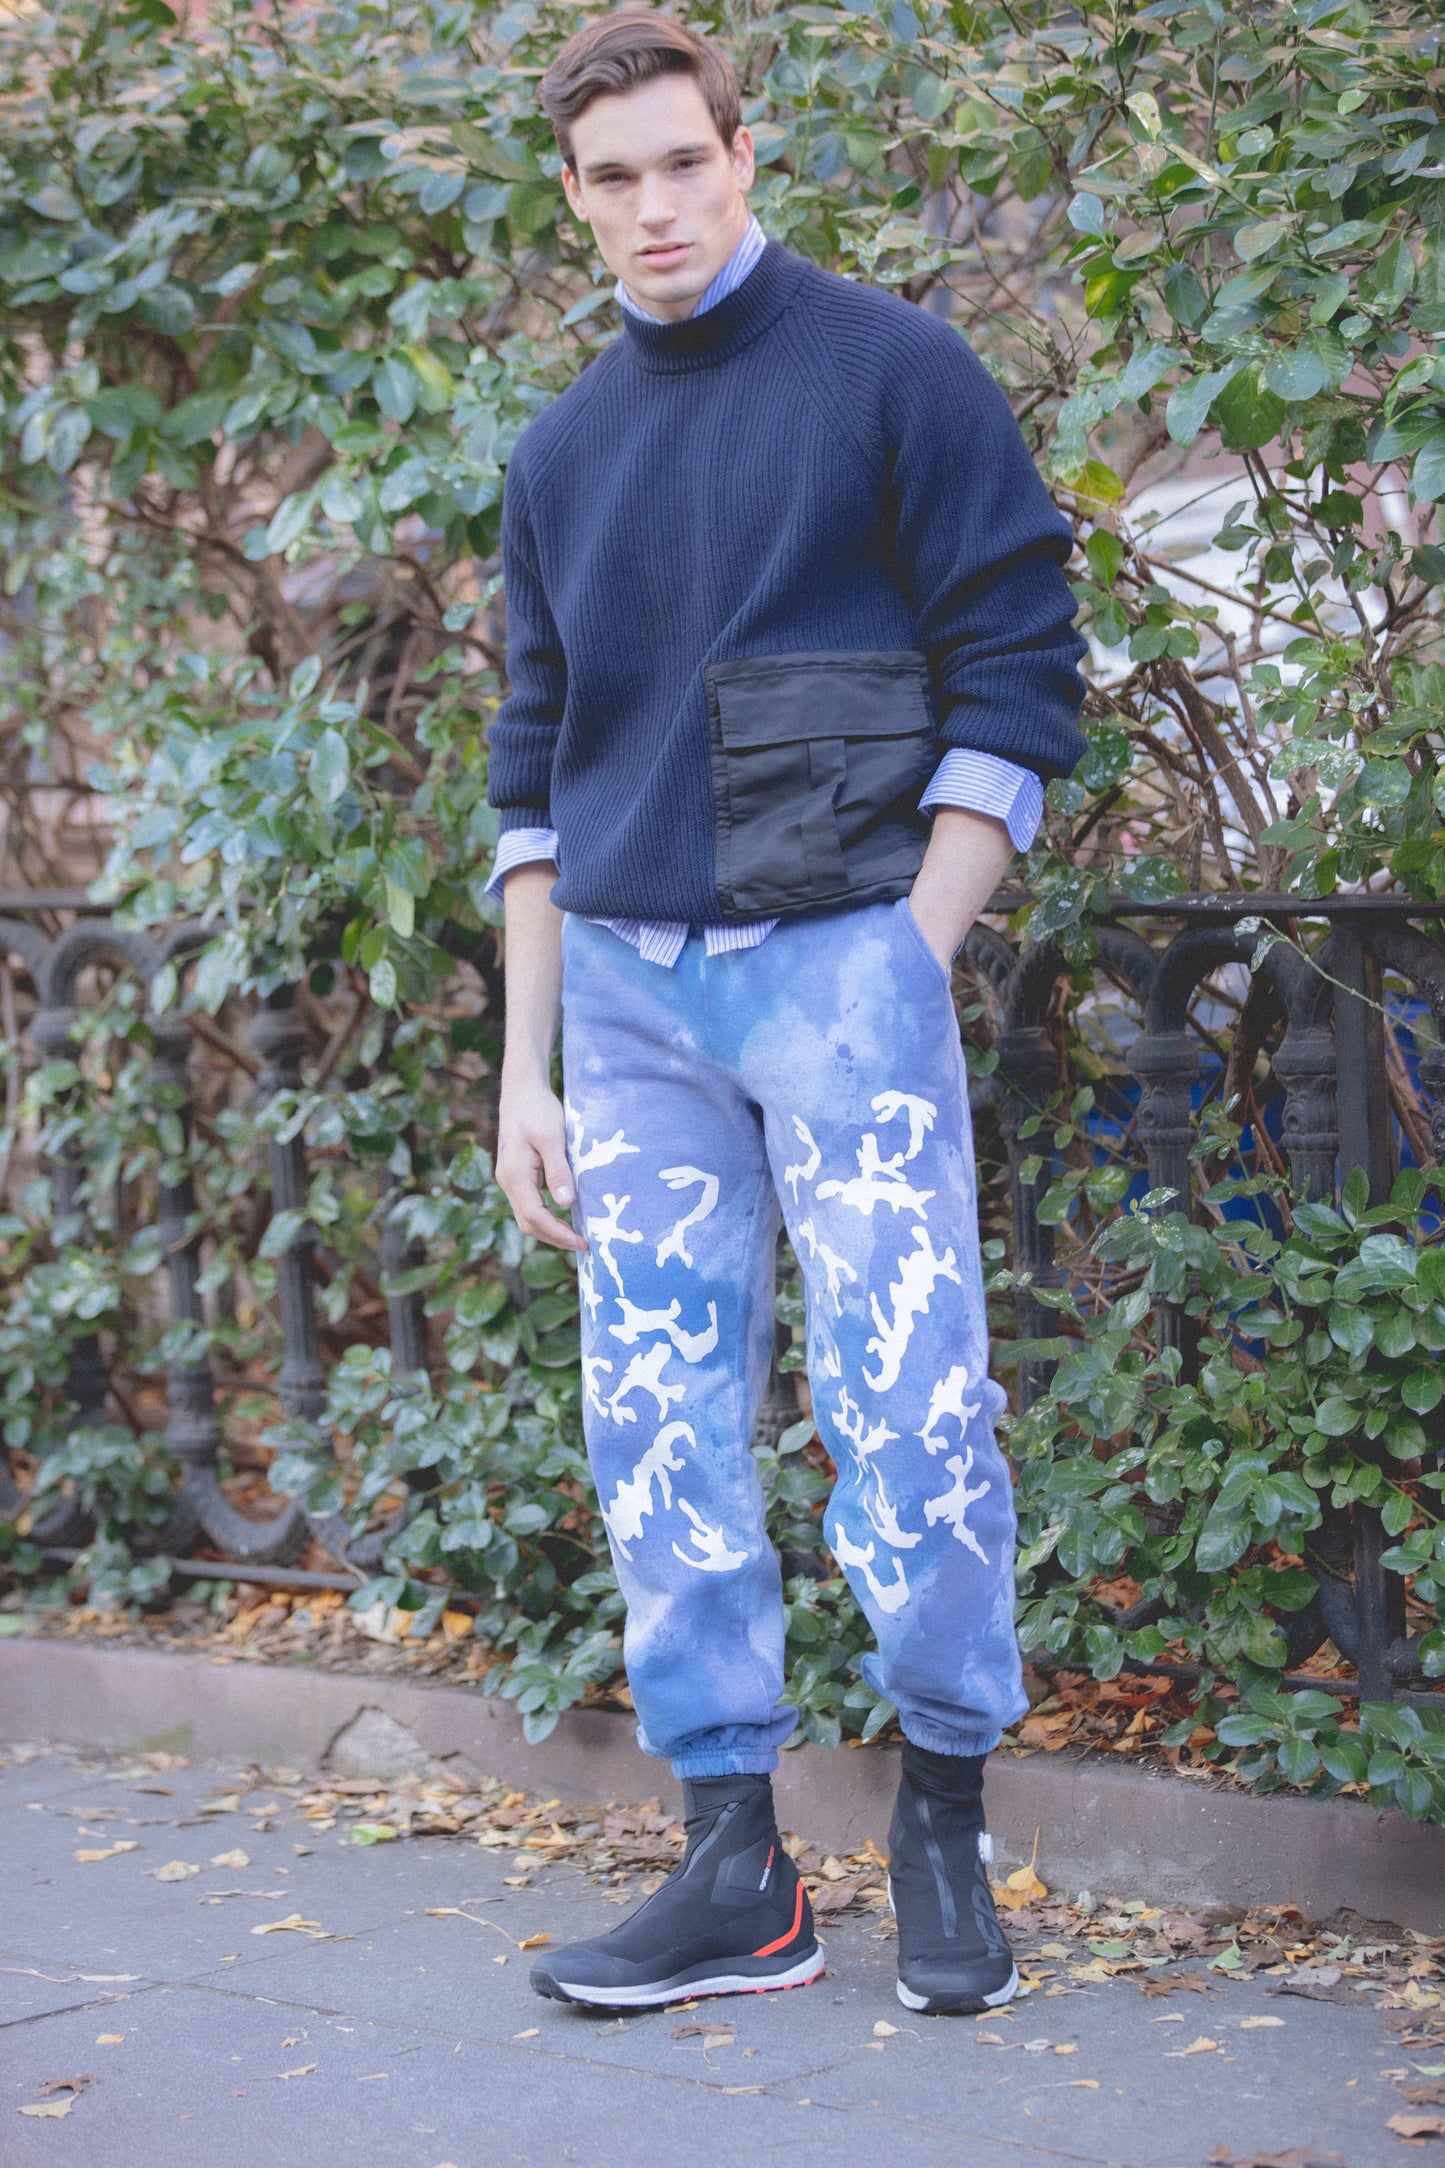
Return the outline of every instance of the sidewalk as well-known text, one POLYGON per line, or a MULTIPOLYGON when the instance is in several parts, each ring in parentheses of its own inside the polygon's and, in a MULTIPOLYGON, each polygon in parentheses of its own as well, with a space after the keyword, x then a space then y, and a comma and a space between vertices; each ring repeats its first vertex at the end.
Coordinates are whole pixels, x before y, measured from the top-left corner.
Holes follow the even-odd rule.
POLYGON ((1069 1983, 1025 1930, 1040 1985, 1010 2010, 979 2021, 911 2020, 894 1997, 890 1933, 873 1917, 828 1925, 829 1970, 813 1988, 778 1997, 736 1998, 617 2021, 539 2001, 525 1984, 532 1937, 564 1942, 615 1923, 621 1907, 573 1866, 518 1875, 516 1859, 458 1837, 421 1837, 364 1847, 300 1818, 284 1787, 255 1788, 249 1772, 44 1750, 0 1770, 0 2159, 10 2168, 299 2168, 506 2168, 521 2162, 611 2168, 698 2168, 777 2156, 793 2168, 873 2168, 896 2161, 961 2168, 1072 2162, 1151 2168, 1287 2154, 1290 2168, 1331 2156, 1353 2168, 1409 2157, 1385 2119, 1411 2108, 1390 2074, 1432 2088, 1362 1994, 1315 2002, 1185 1966, 1154 1974, 1146 1997, 1136 1976, 1069 1983), (1159 1992, 1182 1969, 1208 1990, 1159 1992), (20 2107, 70 2102, 61 2115, 21 2116, 20 2107))

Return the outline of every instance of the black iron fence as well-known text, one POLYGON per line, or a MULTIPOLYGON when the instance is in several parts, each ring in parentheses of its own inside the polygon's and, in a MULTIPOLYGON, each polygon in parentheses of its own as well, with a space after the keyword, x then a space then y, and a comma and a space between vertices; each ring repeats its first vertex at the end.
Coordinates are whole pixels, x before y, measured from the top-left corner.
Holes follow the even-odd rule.
MULTIPOLYGON (((1420 1037, 1417 1066, 1432 1163, 1445 1161, 1445 950, 1422 929, 1422 907, 1393 897, 1346 897, 1317 902, 1257 893, 1196 896, 1145 906, 1121 898, 1097 921, 1098 974, 1121 993, 1140 1025, 1124 1057, 1137 1091, 1133 1144, 1149 1186, 1192 1201, 1199 1083, 1210 1036, 1199 1025, 1200 996, 1227 966, 1247 969, 1258 953, 1256 922, 1289 935, 1263 955, 1251 980, 1249 1030, 1272 1047, 1271 1070, 1282 1095, 1280 1138, 1295 1192, 1330 1199, 1355 1167, 1366 1170, 1372 1203, 1385 1199, 1393 1179, 1400 1126, 1392 1112, 1384 986, 1404 984, 1428 1009, 1434 1029, 1420 1037)), ((355 1588, 377 1567, 391 1530, 354 1535, 340 1516, 315 1517, 289 1498, 268 1519, 250 1518, 225 1497, 220 1478, 223 1438, 210 1362, 180 1358, 168 1365, 166 1444, 183 1473, 167 1520, 143 1545, 174 1560, 182 1578, 231 1577, 283 1586, 355 1588), (337 1563, 336 1573, 303 1571, 292 1562, 316 1539, 337 1563), (187 1556, 204 1542, 220 1559, 187 1556)), ((1051 942, 1019 949, 991 926, 978 927, 965 953, 988 992, 997 1065, 987 1087, 1008 1159, 1017 1329, 1024 1340, 1048 1335, 1054 1316, 1036 1292, 1059 1284, 1054 1227, 1040 1216, 1064 1071, 1054 1001, 1066 960, 1051 942)), ((1286 1674, 1286 1685, 1327 1685, 1332 1692, 1445 1709, 1445 1694, 1422 1680, 1418 1638, 1406 1633, 1404 1580, 1380 1563, 1390 1539, 1371 1506, 1329 1513, 1307 1556, 1319 1593, 1289 1635, 1296 1667, 1329 1640, 1355 1668, 1355 1679, 1286 1674)), ((33 1055, 50 1060, 70 1049, 81 975, 96 963, 134 974, 143 985, 198 944, 189 926, 158 936, 121 929, 76 893, 0 895, 0 951, 29 980, 35 1004, 26 1032, 33 1055), (58 935, 43 929, 59 915, 73 919, 58 935)), ((276 1260, 283 1357, 274 1384, 283 1414, 314 1431, 321 1454, 326 1383, 318 1331, 316 1234, 304 1219, 309 1177, 303 1135, 282 1130, 269 1141, 270 1212, 296 1214, 296 1229, 276 1260)), ((292 987, 280 987, 258 1006, 248 1028, 257 1101, 302 1088, 305 1035, 292 987)), ((159 1192, 171 1322, 204 1324, 200 1241, 188 1180, 159 1192)), ((414 1289, 385 1298, 393 1374, 423 1372, 429 1363, 424 1297, 414 1289)), ((99 1334, 74 1345, 67 1388, 77 1426, 108 1420, 109 1373, 99 1334)), ((153 1069, 186 1122, 193 1027, 183 1014, 166 1014, 154 1027, 153 1069)), ((29 1529, 29 1540, 58 1563, 75 1559, 89 1532, 80 1508, 66 1503, 29 1529)), ((49 1168, 58 1212, 74 1212, 82 1184, 83 1145, 69 1143, 49 1168)), ((383 1288, 418 1261, 398 1228, 384 1223, 380 1261, 383 1288)), ((1175 1304, 1159 1306, 1156 1343, 1188 1349, 1189 1320, 1175 1304)), ((0 1461, 0 1521, 16 1521, 28 1502, 10 1468, 0 1461)), ((1047 1388, 1049 1365, 1029 1360, 1019 1365, 1019 1395, 1026 1404, 1047 1388)), ((1161 1663, 1131 1667, 1189 1679, 1192 1666, 1161 1663)), ((790 1388, 776 1380, 769 1415, 790 1401, 790 1388)))

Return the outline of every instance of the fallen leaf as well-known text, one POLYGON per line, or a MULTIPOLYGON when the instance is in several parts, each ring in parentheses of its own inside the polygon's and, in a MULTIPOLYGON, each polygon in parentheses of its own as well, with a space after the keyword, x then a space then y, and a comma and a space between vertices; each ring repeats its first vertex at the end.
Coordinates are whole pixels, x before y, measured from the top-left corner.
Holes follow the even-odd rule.
POLYGON ((995 1900, 1011 1910, 1019 1910, 1048 1896, 1048 1889, 1035 1872, 1041 1831, 1036 1829, 1031 1860, 1027 1866, 1016 1870, 1007 1877, 1003 1887, 994 1889, 995 1900))
POLYGON ((198 1876, 201 1870, 199 1865, 179 1860, 174 1860, 148 1871, 152 1878, 162 1882, 171 1883, 198 1876))
POLYGON ((518 2040, 530 2039, 538 2036, 540 2028, 534 2027, 515 2033, 512 2037, 518 2040))
POLYGON ((21 2115, 39 2118, 60 2118, 69 2114, 74 2105, 76 2096, 70 2095, 63 2100, 51 2101, 21 2106, 18 2111, 21 2115))
POLYGON ((1208 2036, 1200 2035, 1184 2050, 1166 2051, 1169 2058, 1178 2058, 1217 2050, 1220 2044, 1208 2036))
POLYGON ((1345 2168, 1342 2157, 1336 2154, 1319 2154, 1304 2148, 1291 2148, 1279 2153, 1260 2153, 1248 2156, 1234 2156, 1222 2145, 1213 2150, 1207 2158, 1214 2168, 1345 2168))
POLYGON ((1246 2016, 1241 2020, 1239 2029, 1244 2030, 1282 2027, 1285 2022, 1281 2017, 1268 2014, 1246 2016))
POLYGON ((551 1941, 550 1931, 543 1931, 526 1938, 517 1943, 516 1947, 520 1950, 525 1950, 540 1947, 551 1941))
POLYGON ((389 1824, 361 1822, 353 1825, 347 1834, 347 1842, 356 1845, 367 1846, 394 1840, 399 1832, 389 1824))
POLYGON ((990 2032, 977 2032, 974 2036, 976 2043, 1004 2048, 1008 2044, 1001 2035, 990 2032))
POLYGON ((44 2081, 36 2087, 38 2093, 45 2095, 67 2091, 75 2095, 98 2082, 93 2073, 84 2073, 74 2077, 53 2079, 44 2081))
POLYGON ((897 2035, 901 2029, 883 2020, 877 2020, 873 2027, 873 2033, 875 2038, 885 2039, 897 2035))
POLYGON ((143 1976, 135 1975, 93 1975, 77 1974, 62 1976, 50 1976, 32 1967, 2 1966, 0 1971, 41 1979, 49 1984, 72 1984, 77 1981, 89 1984, 104 1984, 133 1982, 143 1976))
POLYGON ((230 1793, 202 1803, 197 1811, 204 1815, 213 1815, 238 1811, 241 1804, 241 1795, 237 1793, 230 1793))
POLYGON ((306 1919, 297 1912, 279 1920, 260 1923, 250 1930, 254 1936, 280 1931, 294 1930, 307 1933, 317 1938, 328 1938, 318 1922, 306 1919))
POLYGON ((219 1853, 211 1858, 210 1865, 240 1870, 248 1867, 250 1863, 249 1855, 243 1850, 237 1848, 219 1853))
POLYGON ((1445 2137, 1445 2114, 1411 2111, 1400 2111, 1388 2118, 1385 2125, 1403 2139, 1420 2139, 1430 2137, 1445 2137))
POLYGON ((389 2078, 389 2073, 378 2073, 368 2074, 358 2079, 356 2082, 372 2082, 389 2078))
POLYGON ((98 2036, 95 2044, 123 2044, 125 2038, 123 2034, 106 2033, 98 2036))
POLYGON ((139 1840, 120 1840, 110 1847, 104 1848, 80 1848, 73 1854, 78 1863, 91 1863, 98 1862, 119 1854, 131 1852, 141 1848, 139 1840))
POLYGON ((1155 1974, 1140 1980, 1138 1984, 1145 1995, 1152 1998, 1165 1997, 1177 1991, 1188 1991, 1206 1994, 1217 1993, 1216 1986, 1203 1975, 1192 1969, 1175 1974, 1155 1974))
POLYGON ((277 2074, 280 2079, 291 2079, 314 2073, 319 2066, 314 2061, 313 2063, 277 2074))
POLYGON ((1100 2081, 1090 2078, 1082 2078, 1077 2080, 1067 2081, 1070 2087, 1100 2090, 1100 2081))
POLYGON ((1054 2046, 1053 2052, 1058 2055, 1067 2055, 1079 2052, 1078 2043, 1067 2043, 1054 2046))
POLYGON ((304 2043, 306 2035, 288 2036, 281 2043, 281 2048, 285 2050, 304 2043))
POLYGON ((761 2093, 765 2088, 760 2085, 751 2085, 749 2086, 729 2086, 718 2089, 723 2093, 730 2096, 735 2096, 761 2093))
POLYGON ((1294 1996, 1315 2001, 1342 2004, 1359 2008, 1359 1998, 1343 1983, 1315 1985, 1318 1975, 1301 1974, 1281 1981, 1265 1990, 1271 1997, 1294 1996))

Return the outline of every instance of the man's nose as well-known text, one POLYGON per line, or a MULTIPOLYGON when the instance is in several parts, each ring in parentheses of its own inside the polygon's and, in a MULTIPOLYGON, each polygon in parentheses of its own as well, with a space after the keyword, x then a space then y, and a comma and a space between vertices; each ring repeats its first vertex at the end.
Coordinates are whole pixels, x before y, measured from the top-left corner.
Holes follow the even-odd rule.
POLYGON ((638 219, 650 228, 661 228, 672 222, 676 215, 676 208, 665 176, 653 173, 644 173, 642 180, 638 203, 638 219))

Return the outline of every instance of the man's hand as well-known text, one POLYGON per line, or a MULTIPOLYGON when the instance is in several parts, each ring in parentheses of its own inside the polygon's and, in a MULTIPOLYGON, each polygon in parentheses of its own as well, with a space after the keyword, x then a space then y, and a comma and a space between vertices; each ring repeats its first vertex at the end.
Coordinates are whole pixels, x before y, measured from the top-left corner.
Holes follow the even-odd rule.
POLYGON ((550 901, 557 868, 548 861, 515 868, 505 881, 506 943, 506 1028, 498 1127, 497 1178, 523 1231, 552 1246, 585 1253, 586 1241, 548 1208, 543 1195, 544 1186, 560 1206, 569 1207, 576 1192, 567 1155, 564 1111, 550 1084, 551 1054, 560 1012, 562 914, 550 901))
POLYGON ((938 807, 929 844, 908 901, 923 936, 945 970, 1016 854, 1005 825, 993 817, 958 808, 938 807))
POLYGON ((581 1236, 549 1210, 542 1194, 544 1187, 561 1207, 570 1206, 575 1192, 567 1155, 564 1114, 561 1103, 546 1083, 529 1088, 504 1083, 499 1115, 497 1178, 523 1231, 550 1245, 585 1253, 587 1246, 581 1236))

